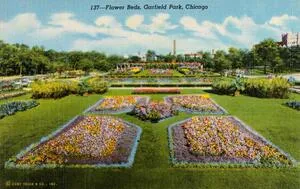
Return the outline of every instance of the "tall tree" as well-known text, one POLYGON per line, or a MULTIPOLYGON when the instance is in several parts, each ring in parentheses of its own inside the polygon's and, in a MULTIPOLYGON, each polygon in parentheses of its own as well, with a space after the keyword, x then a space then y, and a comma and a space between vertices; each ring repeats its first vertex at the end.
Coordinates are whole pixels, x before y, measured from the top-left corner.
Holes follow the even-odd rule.
POLYGON ((214 59, 215 70, 219 72, 221 72, 225 70, 226 69, 230 69, 231 67, 231 63, 228 59, 226 55, 225 51, 219 50, 217 51, 216 52, 214 56, 214 57, 213 61, 214 59))
POLYGON ((156 54, 155 51, 151 50, 148 50, 146 54, 146 61, 149 62, 153 62, 155 59, 156 54))
POLYGON ((275 67, 282 62, 280 56, 279 51, 279 47, 277 43, 272 39, 267 39, 254 46, 254 55, 259 64, 264 66, 264 71, 265 75, 267 72, 267 68, 269 65, 274 72, 275 67))
POLYGON ((230 47, 228 51, 228 58, 231 63, 233 69, 234 68, 241 68, 242 66, 243 54, 241 53, 243 53, 241 49, 233 48, 235 47, 230 47))

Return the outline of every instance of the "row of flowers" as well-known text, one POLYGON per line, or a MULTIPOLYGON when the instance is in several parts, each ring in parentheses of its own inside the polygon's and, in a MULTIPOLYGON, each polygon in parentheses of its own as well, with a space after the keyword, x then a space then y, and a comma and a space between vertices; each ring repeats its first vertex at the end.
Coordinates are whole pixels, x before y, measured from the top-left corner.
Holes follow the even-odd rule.
POLYGON ((174 96, 170 96, 165 98, 166 102, 171 103, 179 107, 180 110, 193 113, 201 113, 206 114, 204 113, 211 114, 221 114, 226 113, 226 111, 212 100, 210 99, 209 95, 202 94, 204 95, 188 95, 174 96))
POLYGON ((26 92, 24 91, 14 91, 10 92, 0 93, 0 100, 5 99, 6 99, 19 96, 26 94, 26 92))
POLYGON ((180 94, 181 92, 179 88, 135 88, 132 93, 135 94, 180 94))
POLYGON ((28 167, 32 168, 47 167, 58 167, 68 165, 84 165, 107 166, 111 165, 114 166, 122 165, 131 166, 136 148, 141 132, 138 127, 123 121, 121 119, 109 116, 79 116, 57 132, 46 139, 44 139, 38 144, 33 146, 24 152, 19 154, 16 158, 12 159, 6 163, 7 167, 28 167))
POLYGON ((149 69, 149 73, 152 75, 172 75, 173 74, 173 70, 171 69, 149 69))
POLYGON ((126 68, 121 68, 118 70, 113 71, 111 74, 114 75, 129 75, 136 74, 142 71, 142 67, 130 67, 126 68))
POLYGON ((176 107, 172 104, 167 103, 159 101, 151 101, 149 102, 144 102, 138 103, 130 114, 133 115, 134 115, 143 120, 149 120, 152 122, 157 122, 161 120, 178 114, 178 111, 176 107))
MULTIPOLYGON (((203 94, 204 95, 182 95, 168 96, 165 98, 165 102, 153 102, 149 103, 149 97, 143 96, 108 96, 102 99, 84 113, 106 113, 110 114, 131 112, 134 108, 138 109, 142 106, 147 106, 152 105, 158 104, 158 107, 162 106, 163 107, 171 107, 176 110, 183 111, 190 113, 209 114, 222 114, 227 113, 223 108, 218 105, 207 95, 203 94)), ((169 93, 173 92, 176 93, 181 91, 177 88, 144 88, 140 89, 139 88, 132 91, 139 94, 162 93, 169 93)))
POLYGON ((279 149, 251 130, 240 121, 233 117, 206 116, 204 117, 193 117, 190 119, 182 122, 171 127, 169 131, 170 136, 172 139, 173 157, 177 162, 196 163, 205 164, 214 163, 227 164, 225 163, 265 166, 292 166, 295 161, 279 149))
POLYGON ((215 79, 211 78, 205 77, 198 78, 200 77, 177 77, 179 78, 162 77, 156 76, 158 77, 152 77, 144 78, 146 77, 134 78, 129 78, 131 77, 123 78, 113 78, 107 79, 107 81, 113 84, 153 84, 157 83, 162 84, 197 84, 201 83, 206 84, 204 83, 209 84, 215 79))

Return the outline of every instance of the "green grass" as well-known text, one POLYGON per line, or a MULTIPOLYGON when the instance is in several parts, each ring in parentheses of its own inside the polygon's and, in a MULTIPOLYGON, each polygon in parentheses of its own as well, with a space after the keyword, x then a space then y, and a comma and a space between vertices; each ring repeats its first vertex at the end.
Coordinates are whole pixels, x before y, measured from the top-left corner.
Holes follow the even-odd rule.
MULTIPOLYGON (((31 170, 3 170, 4 163, 7 159, 16 154, 25 147, 54 131, 70 119, 100 99, 101 95, 92 95, 87 97, 70 96, 57 100, 39 100, 40 106, 0 120, 0 189, 7 181, 18 182, 42 182, 47 183, 52 182, 56 183, 56 188, 144 188, 267 188, 300 188, 300 167, 287 169, 249 168, 233 168, 229 169, 205 168, 172 168, 169 161, 169 154, 167 136, 167 127, 176 121, 191 117, 190 114, 181 113, 177 116, 155 124, 148 122, 144 122, 134 117, 124 114, 118 116, 142 127, 143 131, 133 167, 129 169, 60 169, 35 171, 31 170)), ((286 100, 278 99, 261 99, 244 96, 234 97, 211 94, 212 98, 231 113, 242 120, 265 137, 293 156, 298 162, 300 159, 300 112, 282 105, 286 100)), ((132 91, 123 89, 121 90, 110 90, 106 95, 130 95, 132 91)), ((182 93, 204 93, 198 89, 185 89, 182 93)), ((165 95, 150 95, 155 99, 162 99, 165 95)), ((300 100, 300 95, 293 94, 291 98, 300 100)), ((28 95, 17 98, 29 99, 28 95)))

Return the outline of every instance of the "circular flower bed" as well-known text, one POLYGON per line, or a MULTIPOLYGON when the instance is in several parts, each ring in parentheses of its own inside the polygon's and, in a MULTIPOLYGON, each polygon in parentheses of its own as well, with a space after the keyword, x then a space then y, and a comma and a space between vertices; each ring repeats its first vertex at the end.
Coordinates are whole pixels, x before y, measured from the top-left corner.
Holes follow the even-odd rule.
POLYGON ((161 120, 178 114, 178 112, 177 108, 173 104, 169 104, 164 102, 159 102, 149 101, 151 102, 146 102, 138 103, 130 114, 134 115, 143 120, 149 120, 153 122, 157 122, 161 120))
POLYGON ((188 120, 170 127, 169 133, 171 139, 170 144, 172 148, 173 154, 172 153, 174 163, 187 163, 218 164, 233 164, 259 166, 289 166, 293 164, 293 160, 286 154, 272 144, 253 132, 234 117, 225 117, 209 116, 207 117, 193 117, 188 120))

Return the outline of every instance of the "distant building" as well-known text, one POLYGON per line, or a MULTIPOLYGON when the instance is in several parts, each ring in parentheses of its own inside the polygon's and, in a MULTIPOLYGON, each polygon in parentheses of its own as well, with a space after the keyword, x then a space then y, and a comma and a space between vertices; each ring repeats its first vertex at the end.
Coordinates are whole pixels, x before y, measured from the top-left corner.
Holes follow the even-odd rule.
POLYGON ((299 46, 300 44, 300 32, 295 32, 297 33, 288 33, 282 34, 282 38, 281 45, 283 46, 290 47, 295 46, 299 46))
POLYGON ((139 57, 140 57, 142 62, 146 62, 146 54, 141 54, 139 51, 137 55, 139 57))
POLYGON ((202 58, 203 56, 203 54, 201 53, 187 53, 189 54, 184 54, 185 58, 202 58))

